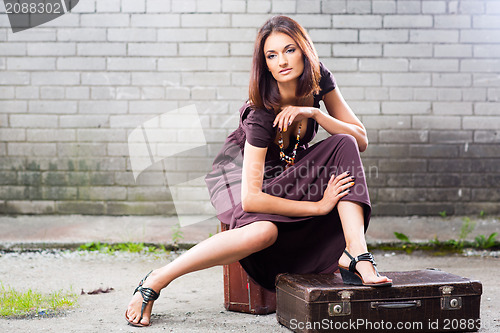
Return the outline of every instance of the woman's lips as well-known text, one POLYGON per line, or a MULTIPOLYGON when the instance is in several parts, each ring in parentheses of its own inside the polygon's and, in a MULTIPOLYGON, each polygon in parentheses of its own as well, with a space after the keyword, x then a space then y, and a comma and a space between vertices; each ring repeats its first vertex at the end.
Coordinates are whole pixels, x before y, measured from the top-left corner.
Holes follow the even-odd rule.
POLYGON ((293 68, 286 68, 288 69, 284 69, 279 72, 280 74, 285 75, 289 73, 292 69, 293 68))

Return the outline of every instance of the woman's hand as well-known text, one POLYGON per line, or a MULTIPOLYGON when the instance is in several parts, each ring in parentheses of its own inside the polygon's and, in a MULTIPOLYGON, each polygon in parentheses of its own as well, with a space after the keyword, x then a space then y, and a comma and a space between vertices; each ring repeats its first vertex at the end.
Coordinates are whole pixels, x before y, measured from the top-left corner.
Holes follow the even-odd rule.
POLYGON ((286 106, 277 114, 275 119, 273 123, 273 127, 278 126, 279 130, 286 131, 289 126, 295 121, 299 121, 304 119, 313 117, 316 110, 314 107, 289 106, 286 106))
POLYGON ((317 202, 318 206, 319 215, 325 215, 332 211, 332 210, 337 204, 340 199, 345 196, 351 191, 348 189, 354 185, 355 177, 351 176, 349 172, 345 172, 335 177, 335 179, 333 174, 329 181, 326 189, 321 200, 317 202))

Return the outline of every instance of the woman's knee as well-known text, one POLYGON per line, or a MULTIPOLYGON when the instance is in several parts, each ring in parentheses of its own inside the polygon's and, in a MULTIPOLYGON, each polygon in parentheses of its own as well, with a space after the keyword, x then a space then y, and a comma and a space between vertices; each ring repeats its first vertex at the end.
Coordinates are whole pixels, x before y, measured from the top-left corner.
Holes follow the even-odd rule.
POLYGON ((252 222, 253 228, 252 232, 248 234, 249 238, 248 240, 252 247, 258 250, 263 249, 272 245, 276 240, 278 235, 278 231, 277 227, 274 223, 267 221, 252 222))

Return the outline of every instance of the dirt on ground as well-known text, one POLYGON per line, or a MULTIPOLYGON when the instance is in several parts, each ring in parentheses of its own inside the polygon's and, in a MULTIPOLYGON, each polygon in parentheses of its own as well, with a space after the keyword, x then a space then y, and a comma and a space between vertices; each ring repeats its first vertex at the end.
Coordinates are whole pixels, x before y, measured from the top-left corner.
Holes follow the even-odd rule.
MULTIPOLYGON (((58 290, 72 291, 79 294, 82 289, 86 292, 98 289, 114 288, 111 292, 79 296, 78 307, 51 318, 15 319, 0 319, 0 332, 10 333, 41 332, 183 332, 291 332, 277 322, 275 314, 260 316, 226 311, 223 305, 223 291, 222 268, 217 267, 189 274, 176 280, 163 290, 153 309, 152 326, 147 328, 135 328, 127 325, 124 315, 126 307, 137 284, 151 269, 164 265, 175 256, 142 255, 126 253, 107 254, 83 252, 56 252, 35 253, 1 253, 0 258, 0 283, 21 291, 29 288, 47 293, 58 290)), ((400 271, 431 268, 436 268, 462 276, 480 280, 483 284, 483 295, 481 301, 481 316, 483 325, 479 332, 500 332, 500 285, 497 280, 500 270, 500 259, 489 256, 477 256, 469 257, 458 255, 440 257, 415 253, 411 255, 374 252, 380 271, 400 271)))

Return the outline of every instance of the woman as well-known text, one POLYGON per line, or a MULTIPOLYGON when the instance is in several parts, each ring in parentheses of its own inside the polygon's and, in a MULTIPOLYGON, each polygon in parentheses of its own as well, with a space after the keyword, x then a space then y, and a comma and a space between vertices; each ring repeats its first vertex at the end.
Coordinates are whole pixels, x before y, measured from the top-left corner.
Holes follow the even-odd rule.
POLYGON ((343 99, 332 75, 319 61, 313 45, 305 30, 295 21, 285 16, 275 16, 266 22, 259 31, 254 52, 248 102, 240 109, 240 125, 228 138, 213 164, 213 170, 205 178, 218 218, 231 229, 217 234, 198 244, 167 265, 150 273, 137 287, 126 313, 126 319, 131 325, 148 326, 153 302, 157 299, 160 291, 174 279, 189 272, 239 261, 250 276, 263 287, 273 289, 276 275, 282 272, 305 273, 332 273, 340 268, 344 283, 377 286, 390 286, 391 280, 378 274, 372 256, 368 253, 364 235, 370 216, 371 208, 359 152, 365 150, 368 144, 365 128, 343 99), (308 143, 316 133, 319 125, 332 135, 310 147, 308 143), (324 114, 318 109, 320 99, 324 102, 329 115, 324 114))

